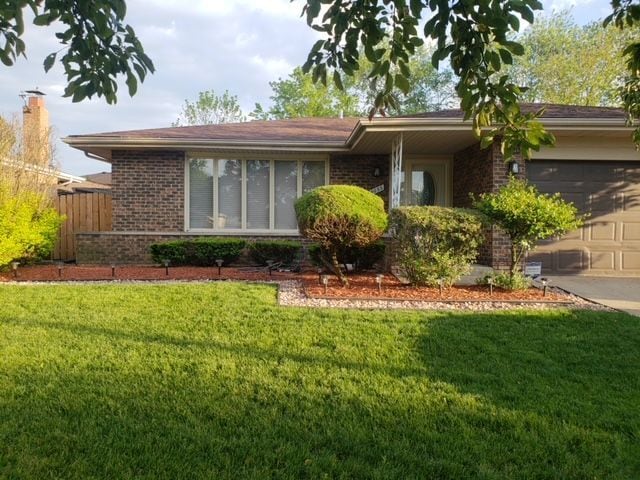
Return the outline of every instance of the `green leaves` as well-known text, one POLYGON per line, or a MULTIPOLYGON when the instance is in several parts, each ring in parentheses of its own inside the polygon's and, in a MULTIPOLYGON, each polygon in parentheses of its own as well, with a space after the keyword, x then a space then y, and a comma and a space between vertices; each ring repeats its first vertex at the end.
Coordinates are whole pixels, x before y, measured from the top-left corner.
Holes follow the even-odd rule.
POLYGON ((307 15, 307 24, 326 35, 314 45, 305 64, 305 71, 313 71, 314 81, 325 81, 326 69, 339 68, 349 76, 351 66, 357 64, 360 47, 370 64, 369 77, 378 89, 369 114, 384 113, 398 103, 395 90, 407 94, 411 92, 409 60, 427 38, 435 45, 430 60, 436 70, 447 59, 452 72, 459 80, 455 88, 467 119, 472 119, 474 131, 479 138, 484 131, 498 123, 482 143, 487 146, 494 138, 502 137, 506 156, 517 150, 528 152, 552 141, 552 136, 546 134, 540 124, 528 124, 532 119, 519 115, 519 109, 514 109, 524 89, 509 81, 508 77, 498 75, 505 65, 513 64, 513 57, 524 54, 524 47, 512 39, 520 27, 520 18, 533 23, 534 11, 543 8, 539 0, 487 0, 478 2, 438 0, 421 1, 393 0, 361 0, 357 2, 344 2, 340 0, 308 0, 303 12, 307 15), (424 21, 423 31, 419 34, 419 26, 424 21), (327 12, 319 19, 323 6, 327 12))
POLYGON ((50 70, 58 59, 63 66, 68 82, 64 95, 76 102, 96 96, 105 98, 108 103, 115 103, 117 99, 118 79, 125 77, 130 96, 136 93, 138 83, 143 81, 148 73, 155 71, 153 63, 146 54, 133 29, 122 22, 126 13, 126 4, 124 0, 93 0, 90 4, 73 0, 52 0, 45 2, 34 0, 22 0, 0 5, 0 41, 4 37, 4 46, 0 48, 0 61, 7 66, 11 66, 18 55, 25 55, 25 45, 20 37, 24 31, 23 9, 29 8, 34 13, 33 24, 37 26, 49 26, 53 23, 60 23, 65 29, 54 34, 62 44, 64 53, 60 57, 57 51, 48 55, 43 62, 45 73, 50 70))

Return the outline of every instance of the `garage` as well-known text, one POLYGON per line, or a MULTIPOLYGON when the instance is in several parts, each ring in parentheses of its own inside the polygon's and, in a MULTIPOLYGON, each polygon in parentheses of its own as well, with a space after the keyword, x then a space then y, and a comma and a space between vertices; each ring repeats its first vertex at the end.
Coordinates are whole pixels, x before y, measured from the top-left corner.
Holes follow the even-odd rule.
POLYGON ((605 275, 640 275, 640 161, 619 162, 605 161, 535 160, 527 164, 527 177, 541 192, 550 193, 559 192, 565 200, 574 203, 581 213, 588 213, 589 217, 582 228, 562 237, 541 242, 529 256, 529 261, 542 261, 543 273, 605 275))

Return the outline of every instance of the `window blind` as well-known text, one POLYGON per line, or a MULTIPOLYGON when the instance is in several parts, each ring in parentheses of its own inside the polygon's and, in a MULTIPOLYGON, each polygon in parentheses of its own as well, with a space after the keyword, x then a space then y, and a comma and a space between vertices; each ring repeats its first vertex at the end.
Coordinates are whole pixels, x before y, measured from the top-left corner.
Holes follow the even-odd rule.
POLYGON ((274 178, 275 192, 274 206, 275 210, 275 229, 289 229, 294 230, 297 228, 297 224, 294 207, 294 203, 297 197, 298 162, 294 161, 275 161, 275 178, 274 178))
POLYGON ((246 228, 249 229, 269 229, 270 209, 270 162, 266 160, 246 160, 246 228))
POLYGON ((242 210, 242 165, 240 160, 218 160, 218 211, 217 228, 237 229, 241 228, 242 210))
POLYGON ((189 222, 190 228, 213 228, 211 218, 213 215, 213 161, 206 159, 192 160, 189 164, 189 200, 190 204, 189 213, 189 222))

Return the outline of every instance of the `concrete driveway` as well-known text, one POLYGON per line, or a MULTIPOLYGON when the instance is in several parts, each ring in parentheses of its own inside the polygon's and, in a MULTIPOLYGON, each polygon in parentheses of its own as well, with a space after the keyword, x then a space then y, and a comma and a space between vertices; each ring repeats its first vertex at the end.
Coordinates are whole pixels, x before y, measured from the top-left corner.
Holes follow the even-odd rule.
POLYGON ((577 295, 613 308, 624 311, 633 315, 640 316, 640 278, 636 277, 598 277, 576 276, 550 276, 550 284, 561 288, 577 295))

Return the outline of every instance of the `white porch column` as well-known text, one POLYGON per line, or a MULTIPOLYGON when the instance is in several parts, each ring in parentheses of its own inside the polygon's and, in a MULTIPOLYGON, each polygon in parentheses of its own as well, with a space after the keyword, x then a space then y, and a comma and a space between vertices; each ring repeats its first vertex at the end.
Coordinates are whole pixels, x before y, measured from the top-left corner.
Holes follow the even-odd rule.
POLYGON ((401 176, 402 168, 403 146, 403 134, 401 133, 395 137, 392 143, 391 166, 391 188, 390 209, 395 208, 400 206, 401 176))

